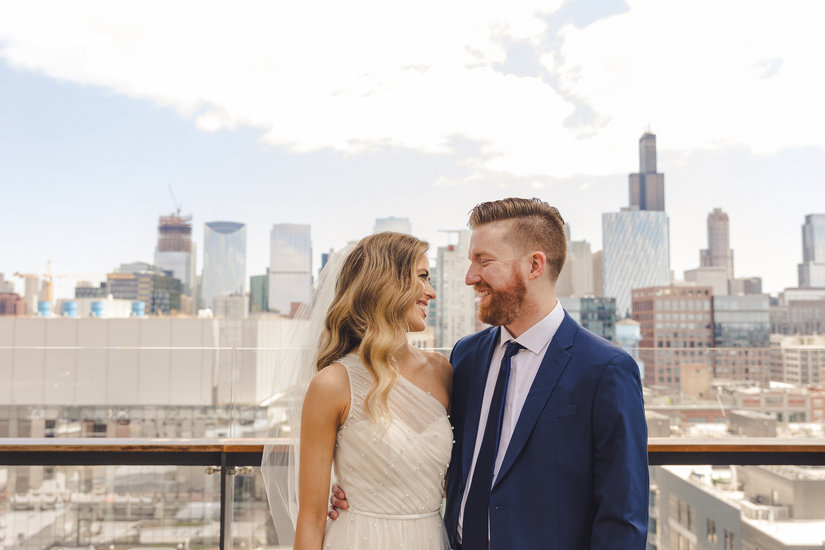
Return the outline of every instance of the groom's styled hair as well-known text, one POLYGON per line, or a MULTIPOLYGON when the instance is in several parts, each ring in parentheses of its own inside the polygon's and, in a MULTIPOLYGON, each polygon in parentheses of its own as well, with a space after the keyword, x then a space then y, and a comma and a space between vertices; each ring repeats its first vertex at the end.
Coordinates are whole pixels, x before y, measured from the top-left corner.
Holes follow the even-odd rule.
POLYGON ((552 281, 556 282, 566 259, 567 246, 563 219, 558 209, 539 199, 508 198, 499 200, 481 203, 474 207, 470 213, 468 225, 471 229, 493 222, 514 220, 505 237, 508 243, 515 247, 542 251, 547 259, 548 272, 552 281))

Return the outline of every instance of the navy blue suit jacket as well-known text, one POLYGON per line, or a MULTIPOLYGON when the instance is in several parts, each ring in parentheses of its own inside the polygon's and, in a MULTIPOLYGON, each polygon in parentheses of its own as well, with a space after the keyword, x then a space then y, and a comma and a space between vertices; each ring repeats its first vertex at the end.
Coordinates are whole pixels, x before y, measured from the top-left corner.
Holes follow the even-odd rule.
MULTIPOLYGON (((582 328, 567 314, 550 343, 525 402, 490 494, 490 550, 587 550, 643 550, 646 545, 649 482, 646 426, 638 365, 626 352, 582 328)), ((451 418, 455 438, 448 478, 445 522, 451 542, 455 545, 459 512, 474 450, 482 400, 492 353, 499 338, 499 328, 493 327, 459 340, 450 356, 454 371, 451 418)))

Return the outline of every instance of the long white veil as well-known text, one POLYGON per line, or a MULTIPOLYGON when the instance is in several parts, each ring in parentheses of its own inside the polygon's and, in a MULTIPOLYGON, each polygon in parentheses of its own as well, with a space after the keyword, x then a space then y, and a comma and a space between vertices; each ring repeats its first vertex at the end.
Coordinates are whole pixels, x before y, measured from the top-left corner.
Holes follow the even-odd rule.
POLYGON ((280 359, 272 367, 275 371, 270 397, 263 403, 268 409, 268 440, 264 447, 261 468, 272 518, 274 523, 279 545, 289 545, 293 543, 298 511, 298 477, 300 422, 302 404, 309 383, 316 371, 316 363, 320 339, 326 313, 334 297, 337 279, 345 260, 354 248, 352 243, 340 251, 332 253, 318 277, 310 302, 300 308, 284 339, 285 345, 276 356, 280 359))

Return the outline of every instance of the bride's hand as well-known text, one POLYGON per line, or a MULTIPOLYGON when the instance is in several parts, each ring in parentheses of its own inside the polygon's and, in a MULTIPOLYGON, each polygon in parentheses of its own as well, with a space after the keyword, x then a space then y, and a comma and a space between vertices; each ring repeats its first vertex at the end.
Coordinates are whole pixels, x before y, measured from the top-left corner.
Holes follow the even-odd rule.
POLYGON ((348 504, 345 493, 338 484, 332 484, 332 493, 330 497, 330 509, 328 512, 329 519, 336 520, 338 517, 338 509, 344 510, 348 509, 348 504))

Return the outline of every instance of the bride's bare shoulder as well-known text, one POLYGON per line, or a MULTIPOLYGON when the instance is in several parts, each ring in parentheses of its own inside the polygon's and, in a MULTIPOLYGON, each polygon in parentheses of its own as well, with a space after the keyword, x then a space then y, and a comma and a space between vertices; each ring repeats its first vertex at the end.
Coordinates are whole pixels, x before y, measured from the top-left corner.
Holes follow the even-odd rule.
POLYGON ((449 387, 451 386, 453 371, 452 367, 447 357, 438 352, 422 350, 426 358, 431 371, 443 382, 445 386, 449 387))
POLYGON ((334 362, 316 373, 313 377, 309 385, 306 396, 306 400, 315 403, 321 403, 343 411, 347 409, 349 404, 350 398, 349 377, 345 366, 339 362, 334 362))
POLYGON ((344 389, 349 389, 349 377, 345 366, 341 363, 336 361, 318 371, 313 377, 310 383, 310 387, 322 391, 334 391, 344 389))

